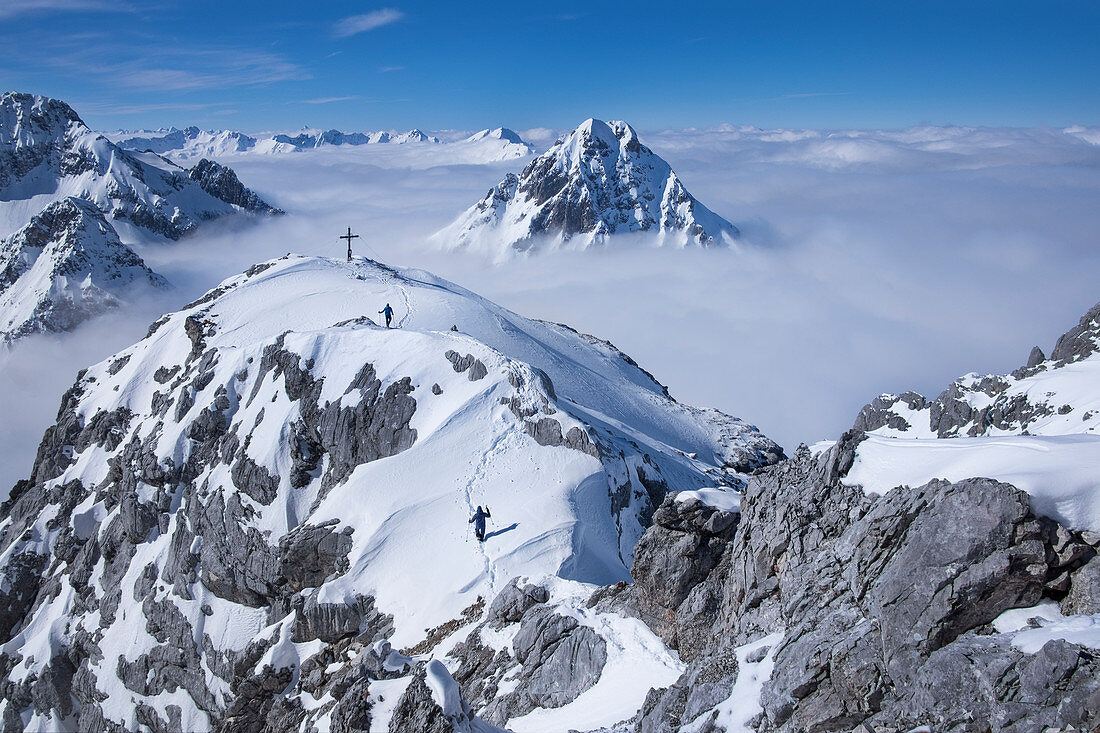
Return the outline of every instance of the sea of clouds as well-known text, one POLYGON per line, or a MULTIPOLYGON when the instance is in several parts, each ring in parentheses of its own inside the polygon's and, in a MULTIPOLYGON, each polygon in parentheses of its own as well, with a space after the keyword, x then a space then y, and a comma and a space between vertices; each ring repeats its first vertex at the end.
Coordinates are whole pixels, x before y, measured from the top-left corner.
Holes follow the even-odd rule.
MULTIPOLYGON (((197 235, 175 244, 141 244, 139 254, 177 287, 161 301, 140 303, 67 336, 30 338, 0 357, 0 487, 27 476, 41 432, 53 421, 62 394, 79 370, 138 340, 160 312, 175 309, 254 262, 291 252, 342 256, 344 244, 336 237, 350 226, 362 235, 356 251, 389 263, 431 270, 526 316, 562 322, 614 342, 689 404, 714 406, 752 422, 786 447, 838 436, 876 394, 912 389, 933 395, 966 371, 1006 373, 1024 362, 1032 344, 1047 350, 1100 296, 1100 130, 1094 128, 1038 129, 923 127, 897 131, 766 130, 728 126, 709 130, 639 130, 643 142, 667 160, 697 199, 741 228, 744 239, 731 251, 659 249, 646 237, 625 237, 600 250, 551 252, 494 263, 472 255, 439 251, 426 240, 526 160, 477 165, 447 159, 446 146, 338 147, 276 156, 246 155, 223 159, 266 200, 287 210, 287 216, 256 222, 245 219, 207 224, 197 235)), ((530 136, 547 145, 552 133, 541 129, 530 136)))

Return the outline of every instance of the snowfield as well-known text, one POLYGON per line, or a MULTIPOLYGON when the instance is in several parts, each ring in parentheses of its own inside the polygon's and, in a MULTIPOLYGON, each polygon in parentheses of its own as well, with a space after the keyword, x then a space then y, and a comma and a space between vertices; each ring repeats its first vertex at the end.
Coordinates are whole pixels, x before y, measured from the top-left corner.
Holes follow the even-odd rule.
POLYGON ((845 481, 852 485, 860 485, 869 493, 881 494, 900 486, 918 487, 936 478, 954 481, 974 477, 993 478, 1013 485, 1029 494, 1035 513, 1053 518, 1071 529, 1100 532, 1100 435, 1010 436, 938 439, 903 439, 872 435, 859 445, 855 462, 845 481))

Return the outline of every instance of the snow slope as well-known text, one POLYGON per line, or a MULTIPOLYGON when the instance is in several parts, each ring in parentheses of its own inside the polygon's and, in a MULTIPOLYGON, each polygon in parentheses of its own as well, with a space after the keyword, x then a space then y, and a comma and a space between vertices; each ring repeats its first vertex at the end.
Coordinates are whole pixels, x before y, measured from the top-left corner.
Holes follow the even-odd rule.
POLYGON ((511 174, 433 238, 445 248, 477 250, 498 257, 543 246, 568 246, 582 249, 605 242, 612 233, 654 232, 660 241, 680 246, 716 246, 731 243, 739 230, 701 204, 689 193, 667 163, 640 142, 635 131, 626 122, 587 120, 526 166, 519 176, 511 174))
MULTIPOLYGON (((368 260, 340 261, 287 255, 227 281, 192 305, 155 323, 146 339, 82 374, 45 440, 31 481, 18 487, 5 511, 0 559, 10 580, 34 557, 47 557, 52 590, 34 605, 3 652, 23 659, 10 679, 22 683, 42 673, 67 643, 55 635, 60 624, 102 653, 73 663, 87 667, 101 696, 98 707, 108 719, 133 726, 142 704, 169 718, 168 705, 181 706, 184 728, 200 728, 235 697, 218 653, 296 669, 325 647, 303 630, 306 617, 323 626, 352 612, 361 629, 379 614, 393 616, 387 634, 397 647, 416 645, 433 629, 494 594, 514 575, 546 576, 603 584, 625 578, 648 512, 667 490, 742 485, 745 471, 777 460, 780 449, 753 428, 727 415, 677 404, 649 375, 609 344, 561 326, 525 319, 424 271, 392 269, 368 260), (199 655, 182 666, 171 693, 162 678, 139 684, 115 667, 139 670, 177 643, 141 630, 158 628, 194 637, 199 655), (493 514, 485 544, 473 541, 467 520, 476 505, 488 506, 493 514), (378 327, 373 320, 387 302, 396 310, 397 328, 378 327), (286 615, 291 608, 318 608, 319 617, 286 615), (74 544, 98 551, 69 561, 74 544)), ((34 572, 15 586, 35 587, 34 572)), ((39 729, 57 723, 41 717, 39 729)))
POLYGON ((139 256, 120 241, 115 231, 95 206, 81 199, 67 198, 51 204, 11 237, 0 242, 0 342, 8 342, 34 332, 70 331, 85 320, 120 306, 143 287, 166 288, 168 282, 147 267, 139 256))
POLYGON ((240 211, 239 207, 210 194, 188 176, 188 172, 154 153, 132 153, 123 150, 109 140, 89 129, 70 106, 59 100, 26 94, 6 93, 0 96, 0 236, 6 236, 17 230, 51 202, 70 197, 88 199, 118 224, 175 240, 196 228, 200 222, 240 211))

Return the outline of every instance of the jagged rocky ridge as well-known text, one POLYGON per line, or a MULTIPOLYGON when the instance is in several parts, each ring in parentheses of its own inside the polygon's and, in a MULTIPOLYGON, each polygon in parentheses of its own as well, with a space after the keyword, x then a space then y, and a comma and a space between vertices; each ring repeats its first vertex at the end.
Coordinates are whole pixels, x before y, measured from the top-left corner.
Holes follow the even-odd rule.
MULTIPOLYGON (((443 639, 489 615, 488 604, 514 575, 559 576, 565 584, 626 578, 633 546, 669 486, 744 486, 745 472, 781 459, 781 450, 750 426, 720 413, 684 407, 615 348, 562 327, 525 320, 425 272, 394 270, 372 263, 289 257, 259 265, 151 326, 147 339, 80 374, 43 439, 30 477, 16 486, 0 511, 0 663, 5 671, 0 714, 6 728, 44 730, 287 730, 329 725, 331 730, 367 730, 389 701, 390 730, 490 730, 429 654, 443 639), (489 504, 500 523, 484 547, 463 536, 474 503, 489 504), (368 317, 387 301, 397 304, 400 329, 379 328, 368 317)), ((599 638, 557 612, 526 607, 520 617, 531 644, 517 649, 533 680, 495 704, 499 720, 536 707, 558 705, 600 677, 599 638), (575 653, 589 661, 564 692, 550 697, 540 690, 575 653)))
POLYGON ((10 342, 32 333, 51 333, 72 330, 86 320, 118 307, 145 288, 163 289, 169 285, 164 278, 151 271, 134 251, 120 241, 114 229, 97 208, 84 200, 70 197, 50 204, 24 227, 0 243, 0 342, 10 342))
POLYGON ((252 193, 243 197, 231 189, 230 200, 221 198, 223 190, 215 185, 204 188, 193 178, 199 177, 152 153, 142 154, 125 151, 106 138, 90 130, 71 107, 58 99, 9 92, 0 97, 0 235, 10 234, 23 225, 47 203, 72 196, 89 200, 117 225, 124 224, 174 240, 195 229, 203 221, 240 211, 276 212, 252 193))
POLYGON ((1100 343, 1100 308, 1099 304, 1088 311, 1076 326, 1059 338, 1048 359, 1037 345, 1033 348, 1026 364, 1007 375, 988 375, 968 374, 956 380, 936 398, 930 400, 915 392, 906 392, 899 395, 883 394, 862 409, 855 423, 855 429, 893 437, 939 438, 989 436, 1013 434, 1058 435, 1093 432, 1100 424, 1100 397, 1094 386, 1100 364, 1096 356, 1100 343))
POLYGON ((640 142, 635 131, 627 123, 589 119, 528 164, 519 175, 510 174, 434 238, 444 247, 478 249, 497 256, 544 246, 568 245, 582 248, 603 243, 615 233, 652 232, 661 241, 678 245, 717 246, 727 244, 739 234, 737 228, 708 209, 688 192, 667 163, 640 142))

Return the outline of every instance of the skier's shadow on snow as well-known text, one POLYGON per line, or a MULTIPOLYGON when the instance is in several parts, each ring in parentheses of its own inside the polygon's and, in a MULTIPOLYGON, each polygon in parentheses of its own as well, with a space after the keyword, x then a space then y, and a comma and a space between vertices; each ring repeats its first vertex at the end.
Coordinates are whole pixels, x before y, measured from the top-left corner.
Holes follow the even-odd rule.
POLYGON ((493 537, 512 531, 518 527, 518 523, 512 523, 510 526, 502 528, 486 534, 485 537, 485 541, 493 537))

